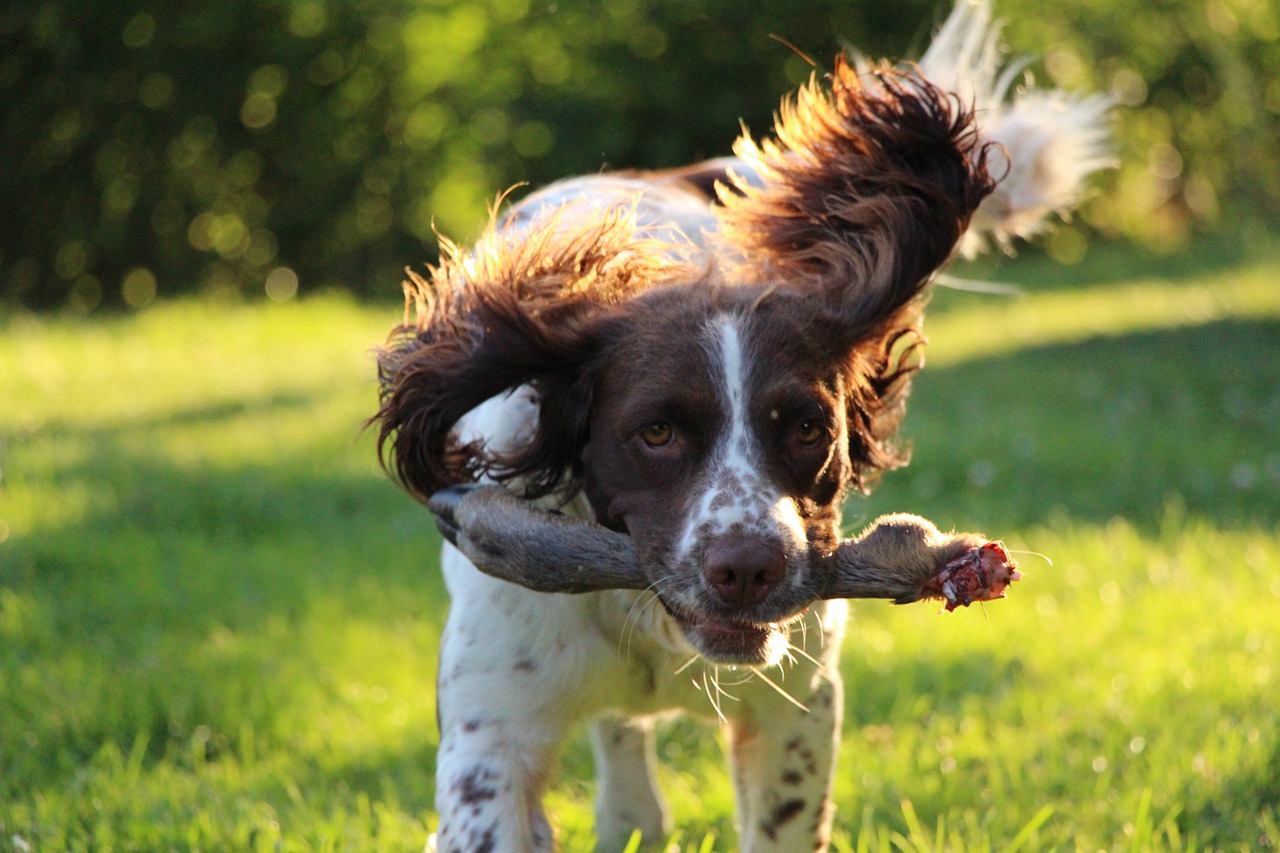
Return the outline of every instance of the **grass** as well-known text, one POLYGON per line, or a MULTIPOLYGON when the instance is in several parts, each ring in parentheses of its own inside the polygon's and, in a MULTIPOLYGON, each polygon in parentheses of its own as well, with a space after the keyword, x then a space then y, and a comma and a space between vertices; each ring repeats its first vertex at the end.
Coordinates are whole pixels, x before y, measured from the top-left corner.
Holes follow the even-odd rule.
MULTIPOLYGON (((425 512, 387 482, 360 427, 376 396, 367 352, 399 312, 326 297, 285 306, 166 303, 138 315, 94 320, 10 318, 0 335, 0 850, 418 850, 433 827, 434 657, 447 603, 434 562, 438 541, 425 512)), ((1067 273, 1028 260, 991 273, 1026 283, 1026 295, 1012 300, 942 290, 931 307, 929 365, 918 381, 907 426, 916 460, 846 512, 850 529, 887 510, 917 511, 942 524, 982 530, 1054 560, 1022 555, 1029 572, 1007 602, 943 617, 929 608, 856 603, 843 666, 849 689, 838 777, 837 851, 1028 850, 1242 850, 1275 847, 1280 828, 1280 263, 1247 259, 1160 269, 1102 251, 1067 273)), ((670 846, 683 851, 733 850, 731 788, 706 723, 683 718, 662 728, 663 783, 682 831, 670 846)), ((562 773, 549 801, 565 850, 590 849, 590 755, 583 736, 566 745, 562 773)))

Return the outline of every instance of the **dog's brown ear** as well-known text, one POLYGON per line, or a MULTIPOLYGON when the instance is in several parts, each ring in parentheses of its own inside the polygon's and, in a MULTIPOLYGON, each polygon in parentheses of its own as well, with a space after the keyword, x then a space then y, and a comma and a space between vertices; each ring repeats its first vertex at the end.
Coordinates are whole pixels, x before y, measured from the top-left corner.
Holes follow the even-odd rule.
POLYGON ((721 219, 730 262, 740 264, 742 278, 772 285, 798 288, 822 300, 845 338, 832 344, 848 356, 850 382, 848 421, 855 487, 867 492, 880 473, 905 464, 909 455, 894 442, 913 375, 920 365, 919 296, 934 272, 950 258, 974 211, 994 187, 971 109, 921 77, 917 70, 873 66, 861 72, 840 59, 826 89, 815 80, 782 105, 772 139, 758 144, 744 134, 735 147, 745 174, 721 190, 721 219))
MULTIPOLYGON (((497 473, 495 455, 479 441, 460 439, 453 429, 461 417, 491 397, 529 383, 539 394, 543 383, 560 388, 559 377, 575 375, 590 357, 592 342, 588 329, 568 318, 558 328, 528 313, 510 293, 477 291, 467 300, 452 299, 446 308, 433 303, 414 321, 398 326, 377 354, 382 404, 371 422, 379 426, 378 450, 384 465, 412 495, 423 501, 445 486, 471 481, 486 473, 497 473)), ((429 283, 415 276, 407 287, 417 295, 428 292, 429 283)), ((566 436, 577 430, 565 427, 566 436)))
POLYGON ((559 484, 585 438, 593 364, 600 345, 596 327, 612 305, 624 300, 652 278, 670 270, 670 264, 636 238, 635 212, 624 205, 587 217, 574 217, 561 210, 495 225, 471 251, 442 240, 442 262, 425 278, 410 271, 406 287, 406 317, 377 352, 382 405, 369 423, 378 425, 378 447, 384 466, 420 501, 446 486, 475 480, 481 475, 524 478, 529 495, 545 494, 559 484), (496 449, 455 435, 458 419, 490 397, 529 384, 539 401, 536 430, 514 448, 496 449))
POLYGON ((733 188, 722 188, 720 217, 729 247, 752 280, 795 284, 817 290, 836 312, 861 331, 874 327, 917 296, 935 270, 949 258, 979 202, 994 189, 971 110, 915 73, 877 66, 861 74, 840 58, 826 90, 814 80, 781 106, 773 139, 758 144, 744 133, 734 150, 757 180, 737 179, 733 188))

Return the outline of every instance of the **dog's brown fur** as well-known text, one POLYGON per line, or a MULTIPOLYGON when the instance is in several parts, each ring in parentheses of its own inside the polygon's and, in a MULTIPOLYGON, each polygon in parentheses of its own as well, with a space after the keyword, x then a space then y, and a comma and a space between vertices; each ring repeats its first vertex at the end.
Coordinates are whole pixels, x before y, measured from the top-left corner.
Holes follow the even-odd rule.
MULTIPOLYGON (((826 92, 814 81, 781 109, 774 140, 758 145, 744 138, 737 152, 764 184, 721 171, 718 182, 721 230, 710 266, 673 256, 671 246, 638 237, 634 212, 618 207, 588 229, 563 229, 549 216, 532 233, 507 222, 469 252, 448 244, 429 282, 412 273, 407 289, 417 309, 416 319, 397 328, 378 357, 384 392, 378 415, 380 449, 403 485, 422 500, 445 485, 473 480, 481 474, 525 478, 529 496, 548 494, 569 477, 577 486, 595 373, 622 314, 643 314, 645 301, 633 298, 655 288, 687 287, 687 293, 732 290, 736 299, 763 301, 779 290, 802 294, 834 351, 841 352, 850 381, 847 413, 851 484, 865 490, 876 474, 906 461, 892 440, 901 416, 920 345, 917 298, 935 269, 947 260, 977 205, 993 186, 969 110, 919 77, 878 67, 868 82, 840 60, 826 92), (494 394, 530 382, 540 394, 540 417, 536 437, 517 454, 494 459, 479 446, 450 444, 449 433, 459 416, 494 394)), ((712 183, 703 174, 693 191, 712 183)))

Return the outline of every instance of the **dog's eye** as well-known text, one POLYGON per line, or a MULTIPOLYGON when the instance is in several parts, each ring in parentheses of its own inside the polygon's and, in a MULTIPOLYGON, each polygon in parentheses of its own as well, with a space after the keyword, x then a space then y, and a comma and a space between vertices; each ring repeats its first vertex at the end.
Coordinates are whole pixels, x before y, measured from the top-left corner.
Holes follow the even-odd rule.
POLYGON ((823 426, 819 421, 813 420, 805 420, 798 425, 795 432, 795 437, 798 443, 804 446, 812 446, 820 442, 825 435, 825 430, 823 426))
POLYGON ((641 432, 641 437, 647 446, 654 448, 664 447, 670 444, 674 437, 674 431, 671 425, 665 422, 656 422, 644 428, 641 432))

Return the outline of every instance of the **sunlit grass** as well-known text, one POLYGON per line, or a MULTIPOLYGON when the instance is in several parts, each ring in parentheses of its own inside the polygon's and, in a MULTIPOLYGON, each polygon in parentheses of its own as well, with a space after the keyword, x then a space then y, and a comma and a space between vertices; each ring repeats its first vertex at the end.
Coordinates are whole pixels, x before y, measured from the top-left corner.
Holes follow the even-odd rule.
MULTIPOLYGON (((928 338, 936 343, 931 361, 936 364, 949 364, 1010 353, 1030 347, 1075 343, 1099 337, 1114 337, 1148 331, 1198 327, 1214 321, 1273 318, 1280 310, 1280 288, 1276 288, 1274 264, 1258 263, 1234 270, 1229 277, 1202 278, 1174 286, 1168 280, 1145 278, 1097 288, 1040 293, 1033 291, 1000 299, 993 304, 989 297, 981 307, 939 312, 928 321, 928 338)), ((968 294, 956 294, 941 290, 933 307, 951 307, 958 301, 976 301, 968 294)))
MULTIPOLYGON (((361 423, 375 405, 369 349, 400 313, 329 298, 282 306, 232 307, 183 302, 104 321, 11 319, 0 336, 0 850, 199 849, 285 850, 419 849, 433 827, 434 661, 446 600, 434 561, 438 542, 425 512, 386 481, 361 423)), ((1029 285, 1017 300, 942 291, 934 302, 928 367, 918 381, 907 429, 915 461, 846 513, 851 530, 882 511, 906 510, 1003 538, 1020 553, 1028 575, 1007 601, 944 616, 929 607, 855 603, 844 660, 848 697, 837 790, 836 850, 1252 850, 1275 844, 1280 809, 1280 307, 1280 267, 1271 261, 1171 278, 1155 275, 1070 287, 1029 285)), ((733 850, 732 792, 708 725, 685 718, 662 727, 663 782, 681 832, 671 845, 683 851, 733 850)), ((581 735, 566 745, 561 778, 548 800, 566 850, 590 849, 590 753, 581 735)))

